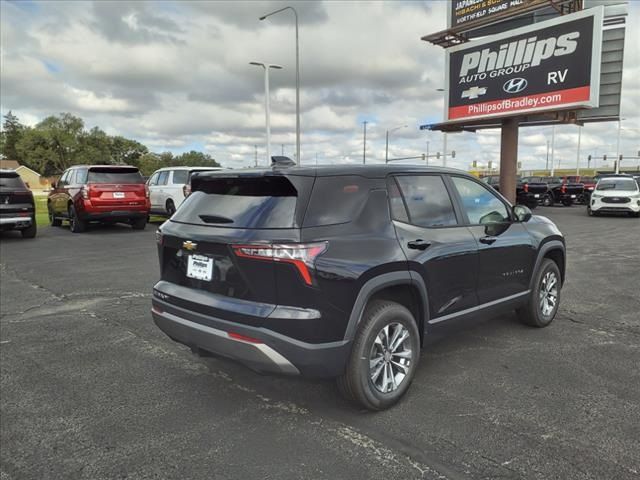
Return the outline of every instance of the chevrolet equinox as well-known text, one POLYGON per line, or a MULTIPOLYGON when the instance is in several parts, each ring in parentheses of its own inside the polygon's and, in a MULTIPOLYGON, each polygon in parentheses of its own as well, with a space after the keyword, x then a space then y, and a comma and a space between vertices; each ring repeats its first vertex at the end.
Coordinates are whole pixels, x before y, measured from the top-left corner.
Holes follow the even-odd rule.
POLYGON ((524 323, 536 327, 547 327, 556 315, 565 274, 565 241, 559 229, 545 217, 533 216, 527 206, 513 206, 489 186, 465 172, 451 169, 392 165, 301 167, 276 164, 270 169, 193 173, 192 193, 157 233, 161 278, 153 288, 152 313, 156 325, 172 339, 190 347, 195 353, 230 357, 258 371, 321 377, 336 377, 339 389, 346 397, 371 410, 384 410, 404 396, 415 374, 425 336, 456 320, 491 316, 513 309, 524 323))

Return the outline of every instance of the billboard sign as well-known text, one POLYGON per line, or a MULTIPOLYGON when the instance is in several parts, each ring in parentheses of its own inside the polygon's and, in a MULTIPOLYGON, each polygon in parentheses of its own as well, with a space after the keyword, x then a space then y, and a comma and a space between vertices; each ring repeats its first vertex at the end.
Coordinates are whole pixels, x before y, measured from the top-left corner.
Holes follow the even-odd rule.
POLYGON ((498 20, 518 14, 523 10, 529 11, 532 7, 549 7, 549 0, 450 0, 448 3, 448 28, 458 29, 460 26, 463 30, 467 25, 475 27, 488 24, 498 20))
POLYGON ((451 48, 446 51, 448 93, 445 104, 445 118, 450 121, 496 117, 573 108, 592 108, 598 106, 602 34, 603 7, 597 7, 513 30, 451 48))

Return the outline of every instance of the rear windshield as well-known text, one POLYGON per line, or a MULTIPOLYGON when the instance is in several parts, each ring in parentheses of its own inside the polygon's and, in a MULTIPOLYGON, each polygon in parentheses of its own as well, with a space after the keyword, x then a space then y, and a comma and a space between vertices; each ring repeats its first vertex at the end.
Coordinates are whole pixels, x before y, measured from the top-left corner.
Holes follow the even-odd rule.
POLYGON ((334 176, 332 177, 320 177, 316 178, 309 204, 304 221, 304 227, 319 226, 346 223, 356 219, 365 204, 369 194, 371 180, 358 176, 334 176))
POLYGON ((90 168, 87 183, 104 183, 108 184, 112 183, 121 184, 140 184, 144 183, 144 179, 137 168, 120 168, 98 167, 96 168, 90 168))
POLYGON ((7 173, 3 171, 0 175, 0 187, 4 189, 17 189, 22 190, 26 189, 26 187, 20 176, 16 173, 10 172, 7 173))
POLYGON ((638 189, 636 181, 630 178, 620 178, 616 179, 604 179, 599 182, 595 190, 613 190, 634 191, 638 189))
POLYGON ((298 197, 297 190, 288 178, 276 176, 263 176, 259 177, 218 177, 200 178, 193 185, 194 191, 172 217, 172 221, 195 224, 239 228, 291 228, 295 226, 295 216, 298 197))

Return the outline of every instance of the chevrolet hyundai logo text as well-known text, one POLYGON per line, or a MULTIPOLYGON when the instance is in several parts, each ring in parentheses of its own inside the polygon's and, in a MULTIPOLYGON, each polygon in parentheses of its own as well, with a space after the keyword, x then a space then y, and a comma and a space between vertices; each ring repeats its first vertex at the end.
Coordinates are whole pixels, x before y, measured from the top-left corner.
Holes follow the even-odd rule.
POLYGON ((507 93, 518 93, 522 91, 527 87, 528 83, 526 79, 522 78, 512 78, 506 82, 503 86, 503 90, 507 93))

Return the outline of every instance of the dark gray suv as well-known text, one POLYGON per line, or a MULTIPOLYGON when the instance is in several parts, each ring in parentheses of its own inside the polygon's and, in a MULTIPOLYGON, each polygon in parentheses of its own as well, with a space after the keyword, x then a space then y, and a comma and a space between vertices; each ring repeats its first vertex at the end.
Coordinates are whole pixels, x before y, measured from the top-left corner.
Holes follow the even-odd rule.
POLYGON ((521 321, 536 327, 548 326, 556 314, 565 277, 565 242, 562 234, 548 218, 533 216, 527 206, 511 206, 498 192, 469 174, 451 169, 389 165, 361 166, 293 167, 277 166, 266 169, 197 173, 192 177, 192 193, 157 233, 161 278, 153 288, 152 313, 156 324, 168 336, 201 354, 231 357, 259 371, 337 378, 340 391, 364 407, 377 410, 389 407, 403 396, 414 377, 425 337, 462 319, 484 317, 515 309, 521 321))

